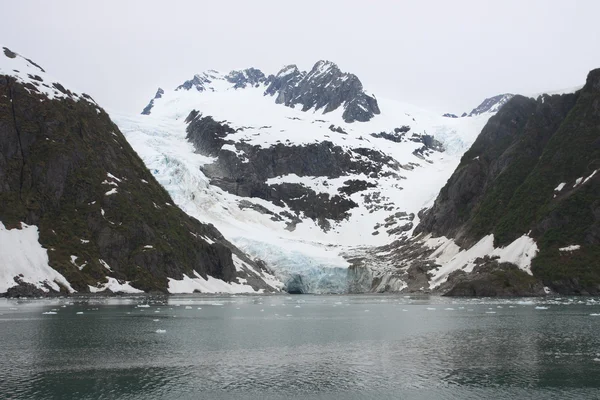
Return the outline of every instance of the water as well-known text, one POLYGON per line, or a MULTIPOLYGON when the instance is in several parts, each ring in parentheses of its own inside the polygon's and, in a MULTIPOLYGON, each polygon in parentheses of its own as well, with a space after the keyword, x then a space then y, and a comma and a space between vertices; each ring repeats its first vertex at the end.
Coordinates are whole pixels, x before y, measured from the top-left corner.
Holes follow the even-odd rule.
POLYGON ((560 299, 535 302, 519 300, 456 300, 440 298, 408 298, 401 296, 276 296, 190 297, 73 300, 69 299, 28 301, 0 300, 0 398, 15 399, 444 399, 492 398, 497 399, 596 399, 600 398, 600 315, 600 303, 593 299, 560 299), (147 302, 151 307, 136 307, 147 302))

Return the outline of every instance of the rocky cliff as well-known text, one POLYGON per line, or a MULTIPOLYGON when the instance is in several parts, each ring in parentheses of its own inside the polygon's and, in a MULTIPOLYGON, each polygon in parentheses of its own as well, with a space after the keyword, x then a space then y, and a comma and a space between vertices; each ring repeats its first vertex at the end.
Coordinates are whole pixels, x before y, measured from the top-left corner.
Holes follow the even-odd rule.
MULTIPOLYGON (((379 106, 375 97, 366 93, 359 78, 354 74, 342 72, 335 63, 321 60, 317 62, 309 72, 301 71, 294 65, 290 65, 283 68, 275 75, 266 76, 263 72, 255 68, 232 71, 225 75, 221 75, 217 71, 211 70, 198 74, 177 87, 175 91, 185 91, 194 90, 199 92, 210 91, 218 91, 220 86, 225 82, 233 89, 260 88, 264 90, 264 96, 271 96, 275 98, 275 103, 291 107, 299 106, 304 111, 311 110, 325 114, 340 109, 342 110, 342 117, 345 122, 351 123, 356 121, 363 122, 371 120, 375 115, 380 114, 379 106)), ((150 115, 155 100, 164 94, 160 88, 156 95, 143 110, 141 114, 150 115)))
POLYGON ((369 95, 364 92, 362 84, 356 75, 342 72, 337 65, 331 62, 321 60, 315 64, 309 72, 300 72, 295 65, 285 67, 274 76, 270 76, 267 81, 269 85, 264 93, 276 97, 276 102, 291 107, 301 104, 303 112, 312 109, 316 111, 323 110, 324 114, 343 107, 342 118, 347 122, 359 121, 364 123, 380 113, 377 101, 374 96, 369 95))
POLYGON ((176 206, 168 193, 160 186, 110 118, 88 95, 72 92, 50 78, 34 63, 5 48, 0 55, 0 191, 0 220, 5 234, 9 235, 26 226, 37 226, 44 256, 47 251, 47 264, 39 267, 52 269, 65 278, 58 283, 36 280, 33 261, 22 254, 10 254, 13 249, 1 248, 2 260, 9 263, 25 258, 23 265, 0 265, 4 272, 16 270, 20 272, 13 277, 1 275, 9 294, 46 294, 57 288, 63 292, 118 291, 182 291, 181 283, 200 291, 218 279, 226 290, 271 291, 276 289, 264 281, 270 277, 265 269, 252 260, 225 239, 214 226, 201 223, 187 215, 176 206))
POLYGON ((600 172, 600 69, 590 71, 584 88, 573 94, 541 96, 536 99, 514 96, 488 123, 470 149, 464 154, 458 167, 438 196, 433 207, 425 213, 415 232, 451 238, 463 248, 470 248, 479 243, 484 236, 492 234, 495 248, 507 248, 521 238, 528 237, 535 241, 535 247, 530 247, 531 272, 535 278, 554 291, 566 294, 600 294, 600 172))

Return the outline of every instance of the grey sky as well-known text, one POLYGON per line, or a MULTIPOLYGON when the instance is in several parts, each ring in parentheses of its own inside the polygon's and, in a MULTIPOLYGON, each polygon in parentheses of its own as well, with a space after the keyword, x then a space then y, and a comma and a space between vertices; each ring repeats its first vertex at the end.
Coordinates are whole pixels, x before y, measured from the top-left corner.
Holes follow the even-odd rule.
POLYGON ((318 59, 328 59, 337 63, 342 70, 357 74, 367 90, 380 97, 389 97, 439 112, 459 112, 469 110, 486 97, 504 92, 533 93, 583 84, 588 70, 600 67, 600 1, 546 0, 458 1, 327 0, 179 1, 119 0, 85 1, 3 0, 1 6, 0 43, 34 60, 69 87, 86 92, 111 111, 140 112, 158 87, 173 88, 196 73, 207 69, 228 70, 253 66, 274 74, 282 65, 294 63, 306 70, 318 59))

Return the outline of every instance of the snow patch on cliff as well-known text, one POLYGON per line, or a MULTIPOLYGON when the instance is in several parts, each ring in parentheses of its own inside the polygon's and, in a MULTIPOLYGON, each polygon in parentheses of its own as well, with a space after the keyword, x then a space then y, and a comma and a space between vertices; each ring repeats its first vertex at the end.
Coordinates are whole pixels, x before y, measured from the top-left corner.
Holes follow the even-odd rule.
POLYGON ((4 293, 10 288, 18 285, 14 278, 19 276, 21 281, 32 284, 45 292, 50 292, 49 288, 58 292, 61 286, 67 289, 69 293, 75 292, 65 277, 49 266, 49 260, 47 251, 39 242, 39 232, 37 226, 21 223, 21 229, 7 229, 4 224, 0 221, 0 293, 4 293))
POLYGON ((192 293, 196 292, 203 293, 228 293, 232 294, 247 293, 262 293, 263 289, 256 291, 249 285, 234 282, 228 283, 222 280, 207 276, 207 279, 204 278, 194 270, 194 277, 190 277, 184 274, 182 280, 177 280, 172 278, 168 278, 168 289, 169 293, 173 294, 192 293))
POLYGON ((433 239, 429 239, 424 243, 431 248, 437 247, 436 251, 431 255, 431 259, 437 264, 442 266, 437 269, 432 271, 433 276, 430 282, 430 288, 434 288, 445 282, 451 273, 460 269, 468 273, 472 271, 476 264, 474 260, 487 256, 498 259, 499 262, 503 262, 512 263, 531 276, 531 261, 536 255, 538 251, 537 245, 533 239, 527 235, 523 235, 505 247, 494 248, 494 235, 491 234, 484 237, 474 245, 468 249, 461 250, 454 242, 454 240, 443 237, 433 239))

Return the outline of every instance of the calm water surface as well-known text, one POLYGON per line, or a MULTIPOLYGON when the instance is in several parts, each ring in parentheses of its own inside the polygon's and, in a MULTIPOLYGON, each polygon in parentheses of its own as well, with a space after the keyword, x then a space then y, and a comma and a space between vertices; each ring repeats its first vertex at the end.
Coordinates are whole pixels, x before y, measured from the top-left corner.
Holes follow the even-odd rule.
POLYGON ((543 399, 600 399, 600 314, 600 303, 594 299, 568 298, 549 300, 455 300, 436 297, 372 296, 275 296, 190 297, 21 301, 0 299, 0 399, 413 399, 524 398, 543 399))

